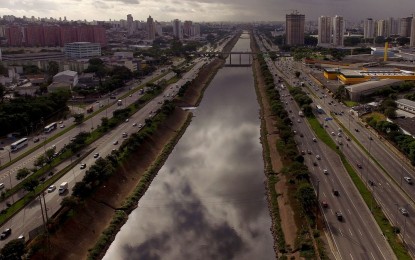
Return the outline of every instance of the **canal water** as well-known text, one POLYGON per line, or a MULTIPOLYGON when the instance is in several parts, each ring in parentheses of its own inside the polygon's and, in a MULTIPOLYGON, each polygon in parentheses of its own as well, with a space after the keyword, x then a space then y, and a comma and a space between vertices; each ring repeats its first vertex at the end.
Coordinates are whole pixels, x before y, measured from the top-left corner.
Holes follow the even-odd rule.
MULTIPOLYGON (((106 253, 104 260, 122 259, 248 259, 275 259, 272 236, 270 231, 271 223, 265 192, 262 152, 260 141, 260 130, 259 107, 256 97, 252 67, 224 67, 219 71, 206 90, 201 104, 194 112, 194 118, 146 193, 140 201, 137 208, 131 213, 127 222, 122 228, 106 253)), ((250 39, 243 34, 232 51, 250 51, 250 39)))

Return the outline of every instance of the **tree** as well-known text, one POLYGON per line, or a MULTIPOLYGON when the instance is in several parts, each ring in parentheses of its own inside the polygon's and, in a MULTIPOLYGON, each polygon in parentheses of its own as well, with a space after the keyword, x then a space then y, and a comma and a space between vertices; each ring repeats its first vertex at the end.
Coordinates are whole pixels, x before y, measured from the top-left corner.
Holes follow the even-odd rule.
POLYGON ((25 252, 25 241, 22 239, 14 239, 7 243, 0 251, 0 259, 15 260, 21 260, 25 252))
POLYGON ((30 192, 34 191, 37 186, 39 185, 39 181, 36 179, 28 179, 25 183, 24 181, 23 187, 26 191, 30 192))
POLYGON ((313 112, 312 107, 308 104, 304 105, 302 107, 303 112, 306 117, 308 117, 312 116, 313 112))
POLYGON ((313 208, 316 206, 317 200, 314 190, 309 183, 303 183, 298 187, 297 192, 297 198, 301 204, 305 213, 309 216, 311 217, 312 216, 313 208))
POLYGON ((19 180, 23 179, 29 175, 31 173, 29 169, 26 168, 22 168, 18 170, 16 175, 16 179, 19 180))
POLYGON ((80 113, 78 114, 74 114, 74 122, 77 124, 81 124, 83 122, 84 118, 84 114, 80 113))
POLYGON ((46 162, 48 162, 50 164, 52 161, 54 157, 54 155, 56 151, 56 147, 53 147, 51 148, 45 151, 47 152, 45 152, 46 162))
POLYGON ((59 64, 55 61, 49 61, 48 66, 47 73, 49 77, 48 81, 50 82, 48 83, 51 83, 53 79, 53 76, 56 75, 59 71, 59 64))
POLYGON ((43 154, 38 157, 36 159, 34 163, 35 166, 40 167, 44 165, 45 162, 46 164, 46 158, 44 154, 43 154))
POLYGON ((389 118, 395 118, 396 116, 396 109, 393 107, 387 107, 384 112, 385 116, 387 116, 389 118))
POLYGON ((3 84, 0 83, 0 98, 2 103, 4 101, 4 97, 6 92, 6 90, 3 84))

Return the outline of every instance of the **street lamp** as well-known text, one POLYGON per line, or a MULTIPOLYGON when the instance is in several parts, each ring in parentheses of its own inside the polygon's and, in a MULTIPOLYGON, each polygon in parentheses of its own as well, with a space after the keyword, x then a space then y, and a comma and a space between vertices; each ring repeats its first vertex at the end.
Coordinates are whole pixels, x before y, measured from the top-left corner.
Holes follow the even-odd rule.
MULTIPOLYGON (((13 188, 12 183, 11 176, 11 172, 10 174, 11 170, 9 170, 8 175, 9 176, 10 188, 11 190, 13 188)), ((12 193, 12 203, 14 203, 14 193, 12 193)))

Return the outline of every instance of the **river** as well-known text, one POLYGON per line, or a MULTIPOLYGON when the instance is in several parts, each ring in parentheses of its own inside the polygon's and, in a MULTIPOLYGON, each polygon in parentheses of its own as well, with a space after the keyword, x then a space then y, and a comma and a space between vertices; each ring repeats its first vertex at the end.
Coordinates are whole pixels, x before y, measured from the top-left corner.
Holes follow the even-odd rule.
MULTIPOLYGON (((206 90, 200 106, 194 112, 194 117, 191 123, 136 208, 131 214, 106 253, 104 260, 123 259, 243 259, 275 259, 272 236, 270 231, 271 222, 265 194, 264 169, 260 139, 260 130, 259 107, 256 97, 252 67, 223 67, 216 75, 206 90)), ((232 51, 250 51, 250 38, 244 33, 232 51)), ((242 63, 247 58, 243 56, 242 63)))

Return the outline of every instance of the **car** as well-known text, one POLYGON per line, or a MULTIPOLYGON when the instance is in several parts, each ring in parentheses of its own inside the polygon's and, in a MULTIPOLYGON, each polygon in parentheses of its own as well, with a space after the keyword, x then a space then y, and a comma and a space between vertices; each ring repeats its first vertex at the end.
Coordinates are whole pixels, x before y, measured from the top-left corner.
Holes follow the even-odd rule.
POLYGON ((400 209, 399 207, 399 211, 400 211, 402 215, 407 216, 409 215, 409 213, 405 208, 401 207, 400 209))
POLYGON ((315 166, 317 166, 317 162, 314 161, 313 164, 315 166))
POLYGON ((0 190, 4 189, 5 187, 4 183, 0 183, 0 190))
POLYGON ((86 168, 86 164, 84 163, 83 163, 80 165, 80 169, 85 169, 86 168))
POLYGON ((304 150, 302 150, 301 153, 303 155, 305 155, 306 154, 304 150))
POLYGON ((144 125, 140 124, 138 126, 139 128, 143 128, 141 127, 144 125))
POLYGON ((355 128, 355 131, 358 132, 359 132, 359 129, 355 128))
POLYGON ((314 136, 312 140, 314 141, 312 142, 317 142, 317 140, 314 136))
POLYGON ((61 127, 59 128, 64 128, 66 126, 63 124, 59 126, 61 127))
POLYGON ((56 186, 54 185, 50 185, 47 190, 48 193, 50 193, 54 191, 55 189, 56 191, 56 186))
POLYGON ((59 121, 59 124, 63 124, 63 121, 59 121))
POLYGON ((130 97, 132 97, 131 93, 129 96, 130 97))
POLYGON ((299 119, 297 119, 297 122, 300 123, 302 121, 299 119))
POLYGON ((412 185, 413 183, 412 179, 410 178, 412 177, 405 176, 404 179, 408 184, 412 185))
POLYGON ((116 140, 111 144, 116 145, 118 144, 118 140, 116 140))
POLYGON ((300 137, 304 137, 304 136, 301 132, 300 137))
POLYGON ((129 121, 128 117, 125 121, 125 122, 129 122, 129 121))
POLYGON ((375 186, 375 185, 374 181, 370 180, 368 180, 369 185, 371 186, 375 186))
POLYGON ((137 125, 137 123, 133 123, 133 127, 136 127, 137 125))
POLYGON ((98 100, 95 102, 98 104, 101 102, 98 100))
POLYGON ((343 220, 343 216, 341 212, 340 211, 336 211, 335 213, 336 217, 339 221, 342 221, 343 220))
POLYGON ((99 153, 95 153, 94 156, 94 158, 98 158, 99 157, 99 153))
POLYGON ((35 137, 33 140, 34 143, 40 142, 38 141, 40 140, 39 137, 35 137))
POLYGON ((347 141, 350 141, 350 138, 347 136, 345 137, 347 141))
POLYGON ((333 132, 330 133, 332 134, 330 135, 335 136, 335 133, 333 132))
POLYGON ((340 131, 337 135, 339 137, 343 136, 342 135, 340 131))
POLYGON ((362 169, 362 165, 359 163, 357 163, 357 167, 360 169, 362 169))
POLYGON ((326 169, 324 169, 323 172, 325 175, 328 175, 328 170, 326 169))
POLYGON ((372 136, 369 136, 369 140, 373 140, 372 136))
POLYGON ((333 195, 335 196, 339 196, 339 191, 335 189, 332 189, 333 195))
POLYGON ((12 231, 11 228, 8 228, 4 230, 0 235, 0 240, 3 240, 10 236, 12 231))
POLYGON ((321 159, 320 155, 316 155, 316 159, 318 160, 322 160, 321 159))
POLYGON ((128 133, 124 132, 123 134, 122 132, 122 137, 125 138, 129 137, 128 136, 128 133))
POLYGON ((311 156, 312 152, 311 150, 307 150, 307 154, 310 154, 311 156))
POLYGON ((71 141, 73 141, 77 138, 74 137, 73 136, 70 140, 71 141))
POLYGON ((328 203, 325 201, 321 201, 321 204, 323 208, 328 208, 328 203))
POLYGON ((17 239, 21 240, 25 240, 25 236, 24 235, 20 235, 17 239))

